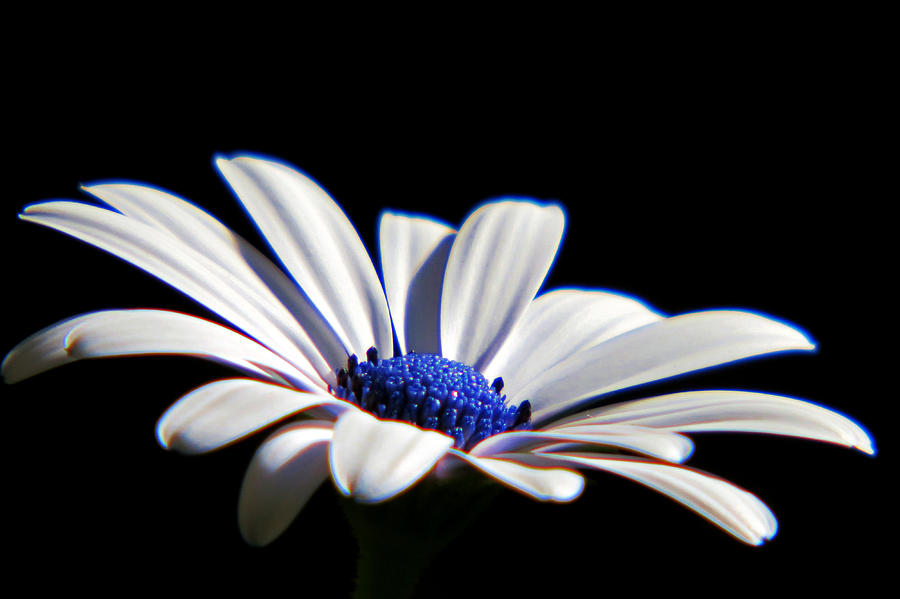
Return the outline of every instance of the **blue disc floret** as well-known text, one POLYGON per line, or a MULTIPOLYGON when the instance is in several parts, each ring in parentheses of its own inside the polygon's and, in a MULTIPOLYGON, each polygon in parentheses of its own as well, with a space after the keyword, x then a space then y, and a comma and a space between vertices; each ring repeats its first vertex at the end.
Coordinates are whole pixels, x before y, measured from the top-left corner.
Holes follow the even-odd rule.
POLYGON ((484 376, 468 365, 433 354, 418 354, 413 352, 403 356, 380 360, 376 348, 372 347, 366 352, 366 361, 361 363, 355 354, 349 357, 346 368, 337 372, 337 387, 331 390, 336 396, 351 402, 380 418, 405 421, 423 428, 437 430, 454 438, 454 446, 467 451, 480 441, 492 435, 511 430, 526 430, 531 428, 531 409, 528 400, 516 405, 507 404, 506 397, 500 395, 504 383, 499 376, 489 385, 484 376))

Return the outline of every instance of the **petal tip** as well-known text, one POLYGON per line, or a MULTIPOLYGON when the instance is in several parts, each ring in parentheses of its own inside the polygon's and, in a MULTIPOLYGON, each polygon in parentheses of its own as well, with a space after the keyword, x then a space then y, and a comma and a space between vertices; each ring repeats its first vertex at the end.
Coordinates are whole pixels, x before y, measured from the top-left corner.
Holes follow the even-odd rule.
POLYGON ((583 476, 575 472, 571 472, 574 476, 570 477, 568 490, 562 492, 557 496, 549 499, 554 502, 564 503, 573 501, 580 497, 583 492, 585 484, 585 480, 583 476))
POLYGON ((15 348, 5 356, 0 364, 0 375, 6 384, 16 383, 26 377, 17 376, 15 365, 15 360, 14 356, 15 352, 15 348))
POLYGON ((855 448, 870 456, 874 457, 877 453, 877 450, 874 444, 874 440, 870 436, 866 435, 865 437, 858 440, 853 446, 855 448))
POLYGON ((20 219, 27 220, 29 216, 36 212, 39 212, 41 207, 44 203, 39 201, 38 203, 34 203, 24 206, 18 216, 20 219))
POLYGON ((239 520, 239 528, 241 536, 247 544, 253 547, 263 547, 271 543, 274 539, 270 539, 263 536, 254 534, 254 531, 248 530, 241 524, 240 517, 239 520))
POLYGON ((215 166, 219 171, 224 173, 225 169, 230 167, 231 160, 232 159, 222 154, 216 154, 213 158, 213 162, 215 166))
POLYGON ((688 436, 682 436, 684 440, 684 445, 673 457, 673 463, 683 463, 688 461, 693 455, 695 448, 693 441, 688 436))
POLYGON ((172 437, 167 430, 167 418, 168 412, 163 415, 157 423, 155 431, 155 435, 158 443, 164 450, 170 450, 172 437))

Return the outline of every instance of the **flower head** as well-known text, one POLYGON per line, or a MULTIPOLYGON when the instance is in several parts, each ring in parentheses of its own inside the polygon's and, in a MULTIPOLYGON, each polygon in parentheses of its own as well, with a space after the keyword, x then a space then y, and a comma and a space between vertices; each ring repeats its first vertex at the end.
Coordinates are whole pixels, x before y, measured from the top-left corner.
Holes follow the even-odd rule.
POLYGON ((582 470, 602 470, 645 484, 687 506, 746 543, 759 544, 776 532, 775 518, 758 498, 726 481, 683 465, 694 449, 686 432, 742 431, 806 437, 874 452, 868 434, 850 419, 812 403, 770 394, 728 390, 684 392, 619 403, 602 403, 607 393, 708 367, 773 352, 813 349, 813 343, 797 328, 758 314, 727 309, 666 317, 633 298, 600 290, 556 289, 538 295, 564 234, 565 216, 559 205, 509 199, 482 205, 456 229, 427 217, 385 212, 379 225, 381 280, 353 226, 332 199, 311 179, 285 164, 255 157, 220 158, 216 164, 274 251, 285 271, 201 209, 166 192, 134 184, 103 184, 84 188, 110 208, 68 200, 29 205, 20 217, 61 231, 123 258, 192 297, 231 326, 166 310, 112 310, 76 316, 37 333, 13 349, 3 362, 3 378, 12 383, 61 364, 85 358, 137 354, 184 354, 226 363, 245 376, 211 382, 183 396, 160 419, 156 433, 162 446, 186 453, 209 452, 277 423, 277 427, 260 446, 246 473, 239 502, 240 528, 247 542, 263 545, 281 535, 318 487, 330 477, 338 491, 363 503, 386 502, 427 477, 449 481, 466 469, 477 471, 537 500, 565 502, 577 498, 583 489, 582 470))

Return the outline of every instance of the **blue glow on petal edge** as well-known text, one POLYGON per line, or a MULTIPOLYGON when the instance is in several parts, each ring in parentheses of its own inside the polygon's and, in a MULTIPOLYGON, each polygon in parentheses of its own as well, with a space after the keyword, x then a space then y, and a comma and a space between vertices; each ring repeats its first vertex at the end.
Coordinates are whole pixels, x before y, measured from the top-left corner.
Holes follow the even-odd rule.
MULTIPOLYGON (((877 453, 873 436, 864 425, 854 418, 843 412, 823 403, 782 393, 756 390, 731 388, 725 389, 718 388, 714 389, 692 389, 688 391, 674 393, 713 392, 729 393, 733 392, 770 395, 796 401, 817 407, 842 417, 860 429, 868 442, 871 452, 869 452, 857 445, 850 447, 857 449, 868 456, 874 457, 877 453)), ((742 434, 766 436, 778 436, 803 440, 811 440, 841 445, 833 442, 802 437, 794 437, 790 435, 785 435, 747 431, 720 431, 729 434, 742 434)), ((686 435, 703 435, 710 432, 714 433, 718 431, 694 431, 689 433, 679 433, 686 435)))
POLYGON ((455 226, 443 220, 428 214, 411 212, 406 212, 401 210, 389 209, 384 209, 379 215, 379 225, 382 217, 389 214, 391 215, 425 220, 447 227, 454 230, 458 230, 455 226))
POLYGON ((645 300, 629 293, 614 289, 599 287, 566 286, 556 287, 550 289, 543 289, 533 298, 536 299, 551 292, 564 291, 577 291, 590 293, 595 292, 601 292, 620 297, 636 302, 651 312, 664 318, 669 316, 654 307, 653 307, 645 300))
MULTIPOLYGON (((323 184, 303 170, 285 161, 262 154, 253 152, 236 152, 229 155, 222 153, 214 153, 212 160, 214 170, 253 225, 259 235, 270 251, 271 255, 275 257, 286 273, 290 272, 279 253, 261 229, 236 191, 231 185, 217 164, 219 160, 230 161, 237 158, 250 158, 276 164, 296 172, 310 180, 332 201, 340 212, 347 220, 359 238, 359 230, 354 222, 349 218, 340 202, 335 199, 323 184)), ((372 253, 363 245, 364 249, 368 255, 372 261, 372 253)))
MULTIPOLYGON (((377 273, 383 289, 386 289, 384 277, 384 270, 383 257, 381 251, 381 223, 384 216, 389 215, 425 220, 448 228, 454 230, 454 237, 459 230, 455 227, 447 222, 430 215, 405 212, 392 209, 385 209, 379 214, 376 225, 375 236, 375 241, 378 258, 378 264, 377 273)), ((398 347, 396 335, 396 327, 394 327, 395 347, 398 347)), ((392 325, 394 316, 391 312, 392 325)))
MULTIPOLYGON (((797 332, 804 337, 804 338, 811 347, 807 349, 791 350, 783 350, 786 351, 805 351, 814 353, 818 353, 818 348, 810 333, 803 327, 763 312, 751 309, 730 307, 717 307, 715 308, 709 308, 687 312, 675 316, 699 313, 713 311, 731 311, 751 314, 777 323, 789 328, 797 332)), ((775 354, 781 352, 771 352, 775 354)))
POLYGON ((528 203, 538 207, 543 208, 550 206, 556 206, 561 211, 563 219, 563 228, 561 232, 560 239, 551 261, 543 278, 535 296, 536 297, 548 291, 545 287, 547 281, 556 264, 565 240, 568 229, 568 212, 564 205, 557 200, 551 200, 543 201, 528 197, 511 195, 509 196, 501 196, 487 199, 477 205, 466 215, 462 221, 461 226, 476 212, 487 205, 502 202, 515 202, 528 203))
MULTIPOLYGON (((709 391, 740 391, 750 393, 765 393, 770 395, 774 395, 812 405, 838 415, 844 418, 859 428, 865 436, 872 451, 868 452, 864 449, 858 446, 852 446, 868 456, 873 457, 877 454, 877 449, 872 435, 866 427, 856 419, 843 412, 832 407, 809 399, 796 397, 775 392, 771 393, 754 390, 728 389, 713 389, 709 391)), ((748 433, 751 434, 765 434, 763 433, 748 433)), ((703 434, 701 433, 690 433, 693 434, 703 434)), ((738 431, 733 431, 732 434, 738 431)))
POLYGON ((95 202, 89 202, 82 199, 62 198, 50 198, 26 204, 18 215, 19 219, 25 216, 30 208, 53 202, 70 202, 108 210, 117 214, 123 214, 111 205, 89 191, 90 187, 113 185, 126 185, 150 189, 176 198, 190 205, 217 220, 214 214, 202 206, 166 188, 140 181, 128 179, 102 179, 88 183, 79 183, 78 189, 88 195, 95 202))
POLYGON ((113 185, 127 185, 145 188, 177 198, 210 216, 216 220, 219 220, 209 210, 177 193, 159 186, 150 184, 144 182, 128 179, 104 179, 87 183, 82 183, 78 185, 80 190, 99 202, 105 207, 114 212, 121 214, 117 209, 89 191, 90 187, 113 185))
POLYGON ((280 159, 260 153, 250 152, 236 152, 229 155, 222 153, 215 153, 212 158, 212 165, 215 171, 235 197, 240 201, 236 194, 222 172, 218 167, 217 163, 220 159, 229 161, 239 158, 249 158, 277 164, 283 167, 297 172, 310 180, 324 192, 340 208, 342 213, 346 214, 340 204, 331 194, 323 184, 304 170, 292 164, 280 159))

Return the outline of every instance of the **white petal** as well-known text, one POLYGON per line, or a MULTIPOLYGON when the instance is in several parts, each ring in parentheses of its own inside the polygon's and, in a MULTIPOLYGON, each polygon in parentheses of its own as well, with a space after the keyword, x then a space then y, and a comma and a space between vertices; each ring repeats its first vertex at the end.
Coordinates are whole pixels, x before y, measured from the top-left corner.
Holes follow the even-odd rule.
POLYGON ((689 458, 693 450, 693 444, 686 436, 641 426, 617 425, 598 425, 592 426, 565 427, 535 431, 515 431, 494 435, 484 440, 471 449, 470 455, 488 456, 517 451, 529 446, 542 445, 550 445, 561 442, 577 442, 593 445, 603 445, 632 451, 674 462, 681 462, 689 458))
POLYGON ((453 449, 450 454, 468 463, 508 486, 542 501, 568 502, 577 498, 583 490, 584 480, 582 476, 570 470, 559 468, 541 468, 525 465, 516 460, 514 454, 508 454, 506 459, 498 459, 473 455, 453 449))
POLYGON ((432 219, 385 212, 381 217, 379 235, 382 269, 388 302, 401 353, 411 352, 440 354, 439 323, 441 293, 444 273, 451 246, 455 235, 455 230, 432 219))
POLYGON ((268 544, 284 532, 316 490, 329 475, 327 451, 327 444, 332 436, 332 422, 306 421, 285 426, 274 433, 259 447, 250 464, 242 483, 238 510, 239 524, 242 535, 249 544, 259 546, 268 544))
POLYGON ((388 499, 405 490, 426 474, 447 451, 453 443, 453 439, 437 432, 422 430, 403 422, 380 420, 369 414, 357 409, 349 409, 341 416, 335 425, 333 441, 330 450, 330 460, 333 479, 342 493, 364 503, 374 503, 388 499))
MULTIPOLYGON (((285 274, 257 249, 203 210, 178 197, 150 187, 128 184, 102 184, 82 188, 128 216, 172 235, 195 250, 212 257, 243 285, 242 293, 251 293, 263 304, 281 330, 295 342, 307 356, 322 355, 328 365, 334 367, 345 362, 350 349, 343 346, 335 332, 320 313, 285 274)), ((320 371, 323 376, 330 372, 320 371)))
POLYGON ((151 354, 179 354, 205 358, 239 368, 259 377, 279 382, 287 382, 308 389, 315 387, 315 383, 295 367, 253 340, 219 324, 186 314, 160 310, 111 310, 91 313, 68 319, 31 335, 14 348, 3 361, 2 374, 7 383, 13 383, 69 362, 87 358, 151 354))
MULTIPOLYGON (((252 293, 245 294, 241 285, 213 260, 185 245, 172 236, 116 212, 76 202, 58 201, 27 206, 20 218, 56 229, 109 252, 149 272, 202 304, 277 353, 311 378, 318 378, 317 371, 308 359, 274 322, 263 306, 256 302, 252 293)), ((319 356, 319 372, 326 366, 319 356)))
POLYGON ((346 408, 351 405, 322 392, 305 392, 249 379, 226 379, 204 385, 182 397, 166 411, 157 424, 157 439, 163 447, 189 454, 203 453, 223 446, 259 430, 285 417, 316 406, 328 405, 336 409, 346 408))
POLYGON ((680 432, 697 432, 718 431, 764 433, 809 438, 857 448, 868 454, 874 454, 873 441, 867 432, 850 419, 836 412, 810 402, 783 396, 743 391, 719 390, 709 390, 678 393, 604 406, 568 418, 554 426, 553 430, 577 428, 585 424, 607 424, 612 423, 633 424, 680 432))
POLYGON ((441 305, 441 344, 443 357, 466 363, 481 372, 493 358, 539 289, 555 257, 565 227, 565 217, 559 206, 525 202, 505 201, 485 205, 474 212, 463 224, 452 247, 444 278, 441 305))
POLYGON ((691 468, 654 462, 638 458, 599 456, 595 454, 541 454, 519 459, 547 465, 551 464, 573 467, 587 467, 614 473, 645 485, 678 501, 744 542, 757 545, 773 537, 777 530, 776 520, 770 509, 754 495, 724 480, 691 468))
POLYGON ((633 329, 663 319, 660 315, 630 297, 597 290, 559 289, 540 295, 528 306, 524 314, 484 373, 489 382, 499 375, 504 379, 504 392, 513 396, 537 376, 575 353, 596 345, 610 338, 633 329))
POLYGON ((534 423, 545 422, 554 415, 576 406, 582 400, 615 390, 669 377, 687 372, 770 352, 813 349, 813 345, 801 332, 783 323, 752 313, 736 311, 707 311, 681 315, 646 325, 610 339, 596 346, 577 353, 537 377, 509 401, 516 402, 527 399, 532 402, 534 423))
POLYGON ((282 262, 313 303, 341 336, 346 346, 360 353, 375 345, 386 355, 392 354, 393 336, 386 299, 374 267, 357 233, 343 212, 324 190, 309 178, 291 168, 276 162, 243 156, 231 159, 219 158, 216 164, 282 262))

